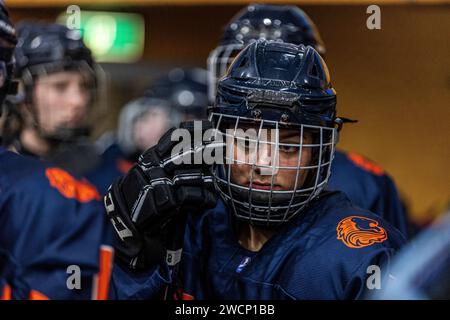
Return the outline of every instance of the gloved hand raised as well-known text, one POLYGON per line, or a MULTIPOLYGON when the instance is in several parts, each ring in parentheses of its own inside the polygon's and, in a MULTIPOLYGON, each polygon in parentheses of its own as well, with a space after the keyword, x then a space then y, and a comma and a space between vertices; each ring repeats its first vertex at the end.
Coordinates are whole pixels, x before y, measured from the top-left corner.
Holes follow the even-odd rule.
POLYGON ((146 269, 164 261, 165 253, 169 264, 176 264, 179 260, 183 243, 185 218, 187 213, 200 214, 206 209, 214 206, 217 199, 214 189, 211 169, 212 165, 198 160, 203 158, 197 153, 203 153, 206 148, 214 146, 208 141, 192 141, 194 136, 203 137, 205 131, 212 128, 209 121, 203 121, 199 132, 194 133, 194 122, 181 123, 180 129, 185 129, 185 133, 190 134, 191 141, 182 147, 183 152, 173 152, 175 147, 180 150, 180 141, 172 141, 172 134, 176 129, 172 128, 159 140, 158 144, 144 152, 140 157, 138 161, 126 175, 112 184, 104 198, 107 213, 113 225, 118 237, 115 245, 116 257, 133 269, 146 269))

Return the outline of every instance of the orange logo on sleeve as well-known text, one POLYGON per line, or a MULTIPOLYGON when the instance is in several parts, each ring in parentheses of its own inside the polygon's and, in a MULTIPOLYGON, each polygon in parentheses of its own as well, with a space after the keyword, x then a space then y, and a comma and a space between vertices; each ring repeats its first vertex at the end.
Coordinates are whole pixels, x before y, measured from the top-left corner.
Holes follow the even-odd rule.
POLYGON ((387 233, 384 228, 381 227, 377 221, 369 218, 358 216, 350 216, 340 221, 336 229, 337 233, 337 239, 342 241, 347 246, 351 248, 360 248, 369 246, 375 243, 381 243, 388 239, 387 233))
POLYGON ((34 290, 31 290, 29 296, 29 300, 50 300, 47 296, 38 291, 34 290))
POLYGON ((118 159, 117 162, 117 167, 119 171, 123 174, 125 174, 133 167, 133 163, 127 160, 123 159, 118 159))
POLYGON ((174 300, 195 300, 195 297, 187 293, 183 292, 182 288, 181 290, 180 288, 173 296, 174 300))
POLYGON ((83 180, 80 181, 71 176, 69 173, 59 168, 47 168, 45 172, 46 176, 49 181, 51 186, 57 189, 64 197, 77 200, 81 202, 88 202, 94 200, 100 200, 100 196, 96 188, 87 181, 83 180))
POLYGON ((384 170, 382 167, 375 163, 362 156, 355 153, 348 153, 347 155, 348 159, 352 161, 355 165, 363 169, 376 175, 380 176, 384 174, 384 170))

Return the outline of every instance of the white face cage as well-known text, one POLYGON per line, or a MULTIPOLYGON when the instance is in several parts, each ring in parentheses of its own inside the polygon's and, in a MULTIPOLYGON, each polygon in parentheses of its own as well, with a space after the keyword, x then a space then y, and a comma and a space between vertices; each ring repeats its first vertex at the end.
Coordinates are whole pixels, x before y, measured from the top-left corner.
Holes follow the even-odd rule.
POLYGON ((240 51, 244 48, 244 44, 230 44, 216 47, 209 55, 207 60, 208 74, 208 97, 210 102, 214 102, 217 89, 217 84, 219 79, 225 75, 227 70, 231 63, 240 51))
POLYGON ((217 164, 213 170, 214 184, 221 197, 239 220, 255 225, 268 227, 277 226, 288 221, 304 209, 306 205, 324 189, 328 181, 337 138, 337 128, 300 124, 286 126, 277 121, 259 120, 215 113, 211 113, 210 118, 216 130, 226 137, 226 148, 223 164, 217 164), (287 131, 282 130, 288 130, 297 134, 298 143, 284 143, 279 136, 287 131), (268 150, 269 146, 271 150, 270 163, 262 164, 258 160, 262 148, 268 150), (297 156, 293 159, 291 154, 289 164, 283 163, 283 150, 296 150, 297 156), (236 150, 245 143, 254 147, 252 148, 243 147, 247 150, 244 160, 240 159, 236 150), (249 123, 255 133, 243 136, 240 129, 249 127, 249 123), (266 181, 265 188, 255 187, 254 181, 266 181), (271 129, 270 141, 264 137, 266 127, 271 129), (287 184, 279 181, 283 179, 291 182, 287 184), (310 141, 305 140, 306 135, 311 137, 310 141), (304 159, 307 155, 309 159, 306 164, 304 159))

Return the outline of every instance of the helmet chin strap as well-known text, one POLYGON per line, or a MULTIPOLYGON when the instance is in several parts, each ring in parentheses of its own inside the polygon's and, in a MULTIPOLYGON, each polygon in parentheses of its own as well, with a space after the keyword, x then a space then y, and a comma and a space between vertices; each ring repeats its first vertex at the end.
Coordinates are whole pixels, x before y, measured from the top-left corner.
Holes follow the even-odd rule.
MULTIPOLYGON (((59 126, 51 133, 47 133, 43 131, 38 116, 36 107, 33 100, 33 80, 27 80, 29 81, 24 81, 23 86, 22 103, 24 103, 24 107, 29 116, 24 120, 26 125, 32 126, 32 127, 42 139, 53 145, 55 144, 68 143, 73 143, 83 138, 89 136, 91 132, 91 128, 86 125, 73 128, 67 128, 63 126, 59 126)), ((16 103, 20 103, 20 101, 16 101, 16 103)))
POLYGON ((52 145, 57 145, 65 143, 75 143, 80 140, 89 136, 91 132, 91 128, 88 126, 81 126, 72 128, 68 128, 63 126, 57 127, 54 131, 50 133, 44 132, 40 123, 39 122, 35 108, 33 106, 28 108, 29 112, 29 125, 33 128, 40 138, 52 145))
MULTIPOLYGON (((100 160, 94 146, 87 141, 91 131, 90 126, 81 126, 73 128, 69 128, 61 126, 57 128, 51 133, 47 133, 43 131, 37 117, 35 108, 31 106, 30 110, 31 124, 35 130, 36 134, 47 143, 49 144, 51 152, 43 157, 46 160, 52 162, 75 175, 82 176, 89 172, 98 165, 100 160), (83 161, 79 161, 79 154, 83 154, 83 161)), ((22 152, 33 154, 23 144, 19 142, 22 152)))

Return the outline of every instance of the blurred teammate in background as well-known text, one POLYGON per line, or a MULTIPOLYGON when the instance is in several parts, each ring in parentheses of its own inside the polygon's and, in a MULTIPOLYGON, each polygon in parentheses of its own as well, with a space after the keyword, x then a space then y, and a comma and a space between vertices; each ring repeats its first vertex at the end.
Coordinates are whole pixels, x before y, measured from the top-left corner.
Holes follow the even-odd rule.
MULTIPOLYGON (((42 162, 34 158, 20 155, 0 147, 0 299, 103 299, 107 298, 113 256, 111 228, 104 215, 104 210, 100 202, 101 197, 93 186, 83 180, 78 180, 62 169, 42 162)), ((0 117, 2 113, 3 102, 7 94, 13 95, 15 87, 12 82, 14 65, 13 50, 17 42, 14 28, 10 21, 4 5, 0 3, 0 117)))
POLYGON ((62 25, 31 22, 23 22, 17 27, 18 43, 15 51, 16 69, 16 76, 19 80, 19 94, 8 104, 4 135, 4 144, 11 149, 46 160, 64 168, 78 176, 83 176, 98 164, 99 160, 92 145, 88 140, 93 119, 94 107, 97 106, 99 89, 101 81, 101 71, 93 59, 90 51, 83 42, 79 31, 69 29, 62 25))
POLYGON ((142 96, 130 102, 122 108, 118 122, 117 135, 108 134, 98 141, 97 145, 101 152, 101 161, 96 170, 87 175, 88 179, 97 186, 101 193, 105 192, 110 184, 118 177, 126 173, 142 152, 155 145, 161 137, 170 127, 177 126, 181 121, 201 119, 205 119, 208 102, 207 93, 207 74, 206 70, 199 68, 186 69, 176 68, 171 70, 165 75, 156 78, 142 96))
POLYGON ((450 213, 449 206, 450 202, 447 202, 447 208, 444 214, 431 225, 413 239, 410 244, 403 248, 393 260, 392 267, 392 272, 397 275, 395 281, 389 282, 386 288, 383 292, 374 292, 369 297, 373 299, 382 300, 450 300, 450 213))
POLYGON ((154 145, 168 128, 179 123, 180 117, 177 111, 170 105, 168 101, 147 96, 143 96, 130 102, 123 107, 120 114, 117 135, 109 133, 103 135, 96 144, 101 156, 101 161, 95 170, 87 175, 88 180, 95 184, 98 189, 104 194, 111 183, 117 178, 128 172, 132 165, 143 150, 154 145))
MULTIPOLYGON (((259 39, 264 39, 299 44, 311 45, 324 57, 326 52, 325 45, 314 23, 302 10, 295 6, 279 5, 261 5, 251 4, 236 14, 225 28, 219 46, 212 51, 208 58, 208 90, 210 101, 214 101, 216 90, 217 82, 225 73, 228 67, 239 52, 247 45, 259 39)), ((335 156, 332 167, 332 172, 328 186, 329 190, 341 190, 349 197, 354 204, 364 209, 369 210, 380 215, 402 232, 406 236, 408 236, 409 224, 395 185, 393 181, 383 168, 362 156, 351 152, 345 152, 337 150, 335 156)))
POLYGON ((197 120, 202 119, 206 119, 208 102, 207 89, 208 91, 207 80, 208 72, 201 68, 181 69, 183 68, 174 68, 165 75, 156 79, 152 84, 147 93, 150 96, 168 100, 173 108, 175 108, 181 115, 181 121, 197 120))

